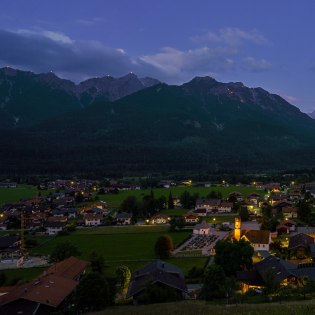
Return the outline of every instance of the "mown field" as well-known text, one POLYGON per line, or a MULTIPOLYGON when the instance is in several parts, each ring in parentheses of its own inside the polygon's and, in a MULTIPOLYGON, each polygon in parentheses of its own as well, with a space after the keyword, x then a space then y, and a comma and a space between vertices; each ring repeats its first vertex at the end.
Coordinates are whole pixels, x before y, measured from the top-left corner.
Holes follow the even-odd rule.
MULTIPOLYGON (((185 190, 192 194, 198 193, 201 197, 205 197, 212 191, 221 192, 223 197, 223 198, 227 198, 231 192, 237 191, 241 193, 245 196, 253 192, 258 192, 262 197, 265 194, 263 190, 257 190, 253 187, 239 186, 232 186, 228 187, 212 187, 208 188, 202 187, 181 187, 163 188, 159 188, 153 189, 154 195, 157 198, 163 195, 167 198, 171 192, 173 197, 177 196, 179 197, 185 190)), ((134 196, 140 200, 146 195, 150 194, 151 190, 147 188, 146 190, 142 190, 122 191, 117 194, 109 194, 99 195, 99 198, 107 202, 110 208, 117 209, 122 201, 129 196, 134 196)))
POLYGON ((296 315, 315 314, 315 300, 309 301, 281 303, 244 304, 238 305, 210 305, 200 301, 186 301, 175 303, 167 303, 150 305, 126 306, 120 306, 112 307, 100 312, 90 313, 92 315, 156 315, 202 315, 206 314, 223 315, 296 315))
MULTIPOLYGON (((131 226, 129 227, 109 227, 87 228, 81 229, 69 235, 53 237, 50 240, 45 236, 43 244, 32 249, 32 254, 41 255, 49 255, 57 244, 67 241, 77 246, 81 252, 81 258, 88 260, 91 252, 95 251, 102 254, 105 258, 108 274, 113 275, 117 267, 122 264, 126 265, 133 271, 143 266, 155 258, 154 249, 154 245, 159 236, 166 234, 171 236, 175 245, 183 241, 192 231, 169 232, 167 226, 131 226)), ((192 257, 194 258, 172 258, 168 261, 181 267, 186 274, 193 266, 202 268, 206 262, 207 258, 192 257)), ((37 237, 38 242, 42 242, 41 237, 37 237)))
POLYGON ((4 204, 5 203, 13 203, 25 198, 30 198, 36 196, 38 193, 37 187, 31 186, 19 186, 16 188, 0 188, 0 205, 4 204))
POLYGON ((16 188, 0 188, 0 206, 6 203, 14 203, 19 201, 22 199, 31 198, 37 196, 39 192, 42 195, 48 195, 51 190, 38 190, 36 186, 24 185, 20 185, 16 188))

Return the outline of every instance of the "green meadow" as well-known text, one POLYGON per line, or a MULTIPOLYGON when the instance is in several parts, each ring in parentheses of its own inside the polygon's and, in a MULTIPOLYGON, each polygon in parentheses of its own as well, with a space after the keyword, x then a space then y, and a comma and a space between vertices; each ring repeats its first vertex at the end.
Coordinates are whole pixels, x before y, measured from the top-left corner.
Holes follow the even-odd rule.
MULTIPOLYGON (((96 251, 104 256, 109 274, 113 275, 117 267, 122 264, 126 265, 133 271, 143 266, 155 258, 154 249, 154 245, 157 239, 162 235, 169 234, 173 240, 174 245, 178 244, 188 237, 191 231, 169 232, 166 226, 132 226, 128 227, 109 227, 87 228, 81 229, 69 235, 52 237, 50 240, 45 237, 45 241, 40 245, 32 249, 32 254, 48 256, 57 244, 67 241, 77 246, 81 252, 81 258, 88 261, 91 251, 96 251)), ((186 273, 194 266, 202 268, 206 262, 208 258, 200 257, 192 258, 172 258, 168 261, 177 265, 186 273)), ((41 242, 41 237, 37 237, 38 241, 41 242)))
MULTIPOLYGON (((155 199, 163 195, 167 198, 171 192, 173 197, 177 196, 179 197, 185 190, 192 194, 198 193, 200 197, 205 197, 212 191, 221 192, 223 197, 223 198, 227 198, 231 192, 237 191, 241 193, 246 196, 253 192, 258 192, 262 197, 265 194, 263 190, 256 190, 255 188, 246 186, 240 186, 218 187, 212 187, 208 188, 202 187, 193 187, 189 186, 185 187, 178 186, 170 188, 158 188, 152 189, 155 199)), ((109 194, 99 195, 99 198, 107 202, 110 208, 117 209, 125 198, 129 196, 134 196, 141 201, 142 197, 151 193, 151 189, 147 189, 143 190, 121 191, 116 194, 109 194)), ((175 210, 173 211, 177 213, 175 210)))

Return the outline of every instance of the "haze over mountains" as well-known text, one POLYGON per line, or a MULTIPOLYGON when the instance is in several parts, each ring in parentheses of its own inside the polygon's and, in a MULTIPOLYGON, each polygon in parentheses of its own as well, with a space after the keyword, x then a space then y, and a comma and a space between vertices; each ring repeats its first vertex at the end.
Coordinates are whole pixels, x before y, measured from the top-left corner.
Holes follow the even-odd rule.
POLYGON ((217 171, 222 169, 237 170, 262 170, 312 167, 315 156, 315 121, 279 96, 269 93, 261 88, 249 88, 240 83, 221 83, 210 77, 198 77, 180 86, 169 86, 151 78, 141 79, 132 74, 116 79, 109 77, 91 79, 76 85, 70 81, 60 79, 53 74, 35 74, 6 68, 0 70, 0 102, 1 122, 0 146, 6 149, 0 151, 0 173, 21 172, 36 173, 85 172, 113 172, 136 173, 174 171, 217 171))

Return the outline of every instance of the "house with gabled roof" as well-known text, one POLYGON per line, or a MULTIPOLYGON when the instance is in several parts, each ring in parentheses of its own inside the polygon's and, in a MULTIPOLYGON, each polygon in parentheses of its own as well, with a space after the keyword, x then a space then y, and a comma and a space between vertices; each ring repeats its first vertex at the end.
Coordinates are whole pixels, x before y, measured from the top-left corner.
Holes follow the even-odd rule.
POLYGON ((28 315, 35 314, 50 314, 54 312, 60 312, 65 309, 70 300, 70 297, 74 291, 78 284, 81 276, 84 273, 87 266, 87 262, 78 259, 73 256, 52 266, 40 276, 36 278, 32 281, 15 287, 6 294, 0 296, 0 314, 3 315, 24 314, 28 315))
POLYGON ((193 230, 193 234, 200 235, 209 235, 210 233, 210 229, 211 225, 205 221, 203 220, 201 223, 196 225, 193 230))
POLYGON ((132 213, 121 212, 116 215, 116 221, 118 225, 130 225, 132 220, 132 213))
POLYGON ((246 231, 243 231, 242 236, 241 238, 244 239, 249 242, 256 251, 269 251, 270 244, 272 243, 270 231, 264 230, 250 230, 246 231))
POLYGON ((291 258, 294 257, 298 259, 304 259, 310 257, 311 255, 310 245, 313 245, 315 242, 314 243, 314 238, 306 234, 300 233, 289 238, 288 250, 291 258))
POLYGON ((133 297, 134 303, 141 302, 141 295, 144 294, 148 287, 149 286, 157 285, 160 287, 168 287, 173 289, 177 292, 178 298, 183 298, 188 292, 187 287, 185 281, 184 275, 181 269, 174 265, 168 263, 161 260, 156 260, 142 268, 132 273, 131 279, 126 297, 127 298, 133 297))

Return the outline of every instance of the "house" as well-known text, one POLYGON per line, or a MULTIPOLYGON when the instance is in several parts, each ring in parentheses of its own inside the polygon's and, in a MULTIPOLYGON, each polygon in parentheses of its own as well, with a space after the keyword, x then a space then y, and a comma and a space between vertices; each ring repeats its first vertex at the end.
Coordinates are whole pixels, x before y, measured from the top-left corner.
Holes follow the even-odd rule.
POLYGON ((236 191, 229 194, 229 200, 234 199, 239 202, 243 201, 244 200, 243 195, 239 192, 236 191))
POLYGON ((188 212, 184 217, 185 223, 188 224, 195 224, 199 222, 199 216, 197 214, 190 212, 188 212))
POLYGON ((315 227, 309 226, 305 226, 303 227, 297 227, 297 233, 302 233, 313 237, 314 239, 315 237, 315 227))
POLYGON ((210 233, 210 223, 209 225, 206 221, 202 221, 202 223, 196 225, 193 230, 193 234, 200 235, 209 235, 210 233))
POLYGON ((152 224, 165 224, 169 222, 170 221, 170 217, 167 216, 163 214, 157 214, 153 216, 152 216, 149 221, 151 225, 152 224))
POLYGON ((290 232, 295 232, 297 227, 297 223, 296 222, 292 220, 286 219, 286 220, 282 222, 282 224, 288 227, 290 232))
POLYGON ((284 217, 289 219, 293 218, 297 218, 298 216, 298 211, 297 207, 289 206, 284 206, 286 207, 282 207, 282 212, 284 217))
POLYGON ((280 192, 281 188, 281 187, 280 183, 268 183, 266 184, 265 185, 265 190, 269 191, 270 192, 280 192))
POLYGON ((278 234, 278 235, 285 234, 289 234, 290 232, 290 231, 289 227, 283 224, 279 224, 276 228, 276 230, 278 234))
POLYGON ((141 298, 145 293, 148 287, 156 286, 163 287, 173 288, 178 298, 184 299, 185 296, 188 292, 183 272, 176 266, 165 262, 161 260, 157 260, 132 273, 130 282, 126 298, 132 297, 135 303, 141 303, 141 298))
POLYGON ((49 222, 45 222, 44 226, 46 229, 46 234, 51 235, 56 235, 60 232, 64 231, 65 229, 65 223, 63 222, 57 222, 53 221, 51 222, 47 221, 49 222))
POLYGON ((221 203, 221 199, 217 199, 213 198, 214 199, 197 199, 195 207, 195 210, 201 209, 205 209, 208 211, 206 212, 211 212, 216 211, 221 203))
POLYGON ((101 225, 101 220, 102 222, 103 216, 99 214, 97 214, 88 213, 84 215, 84 222, 85 226, 97 226, 101 225))
POLYGON ((131 223, 132 218, 132 214, 131 213, 121 212, 123 213, 118 213, 116 217, 116 220, 117 224, 122 225, 130 225, 131 223))
POLYGON ((0 188, 15 188, 17 187, 17 183, 15 182, 10 182, 4 181, 6 182, 0 182, 0 188))
POLYGON ((302 259, 308 258, 311 256, 310 249, 310 245, 314 244, 314 238, 308 235, 301 233, 300 233, 290 237, 288 246, 288 250, 291 258, 302 259))
POLYGON ((250 230, 248 231, 244 231, 241 238, 246 240, 246 241, 250 242, 251 246, 257 251, 269 251, 269 247, 272 242, 271 238, 271 234, 270 231, 262 230, 250 230))
POLYGON ((289 197, 287 198, 291 201, 298 201, 303 199, 304 197, 304 196, 301 191, 295 190, 290 192, 289 193, 289 197))
POLYGON ((218 213, 227 213, 232 211, 233 204, 232 202, 222 201, 221 202, 217 209, 218 211, 218 213))
POLYGON ((63 313, 62 310, 66 308, 70 301, 71 296, 79 282, 81 275, 84 273, 88 263, 75 257, 71 257, 63 261, 55 264, 46 271, 39 277, 30 282, 15 287, 6 294, 0 296, 0 314, 2 315, 25 314, 23 315, 40 314, 63 313))
POLYGON ((199 209, 193 210, 193 213, 200 217, 208 216, 207 215, 207 209, 203 208, 201 209, 199 209))
POLYGON ((249 204, 257 206, 259 204, 260 198, 261 200, 260 194, 254 192, 247 196, 247 201, 249 204))
POLYGON ((270 278, 270 274, 273 276, 274 280, 282 285, 286 285, 289 283, 296 283, 297 276, 291 271, 298 268, 296 266, 286 261, 273 256, 269 256, 261 261, 253 265, 253 270, 240 271, 236 273, 237 280, 241 282, 243 292, 246 292, 250 289, 259 289, 263 288, 270 278))
POLYGON ((59 222, 66 223, 68 220, 69 219, 65 216, 50 216, 52 217, 48 217, 47 220, 49 222, 59 222))

